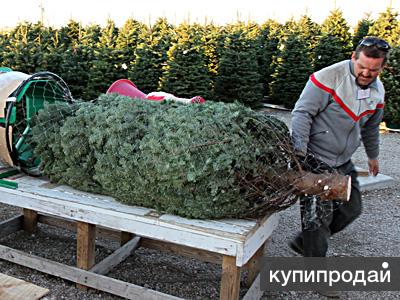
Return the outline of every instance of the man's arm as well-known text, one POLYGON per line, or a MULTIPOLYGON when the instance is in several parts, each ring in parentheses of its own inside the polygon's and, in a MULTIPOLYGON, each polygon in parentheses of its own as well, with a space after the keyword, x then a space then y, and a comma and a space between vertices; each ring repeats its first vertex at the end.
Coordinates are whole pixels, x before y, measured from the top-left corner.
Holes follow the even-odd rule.
POLYGON ((377 158, 375 159, 369 159, 368 161, 369 173, 373 175, 373 176, 377 176, 379 172, 379 162, 377 158))
POLYGON ((373 115, 369 119, 361 130, 361 136, 365 149, 368 159, 369 172, 375 177, 379 172, 379 164, 378 160, 379 152, 379 125, 382 120, 383 114, 383 109, 377 109, 373 115))
POLYGON ((296 152, 303 155, 307 154, 307 147, 308 147, 310 131, 314 117, 328 105, 329 98, 329 94, 317 87, 309 80, 306 85, 299 99, 296 103, 294 110, 292 112, 292 139, 296 152))

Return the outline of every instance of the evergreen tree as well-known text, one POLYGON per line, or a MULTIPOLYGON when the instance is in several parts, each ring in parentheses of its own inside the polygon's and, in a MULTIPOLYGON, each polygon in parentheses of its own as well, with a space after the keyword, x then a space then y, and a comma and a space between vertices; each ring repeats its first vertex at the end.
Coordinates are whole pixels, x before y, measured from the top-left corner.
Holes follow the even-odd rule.
POLYGON ((263 96, 263 91, 257 58, 257 49, 253 48, 254 44, 249 37, 246 27, 243 23, 239 23, 232 26, 227 27, 227 31, 221 51, 218 69, 218 73, 215 84, 215 97, 219 100, 227 102, 239 101, 248 105, 253 105, 259 102, 263 96))
POLYGON ((91 98, 96 98, 100 94, 106 92, 108 88, 113 82, 122 77, 119 77, 121 66, 117 63, 115 55, 115 50, 105 47, 100 47, 93 50, 93 59, 89 65, 88 70, 90 70, 88 77, 87 90, 86 94, 89 94, 91 98))
POLYGON ((393 32, 392 37, 393 38, 388 39, 389 44, 393 47, 399 47, 400 45, 400 22, 398 22, 397 26, 393 32))
POLYGON ((298 24, 294 18, 292 17, 286 21, 285 22, 282 27, 281 30, 281 38, 285 38, 290 35, 298 32, 298 24))
POLYGON ((101 29, 101 31, 99 41, 101 47, 105 47, 111 49, 115 48, 117 43, 118 34, 119 30, 116 26, 114 21, 110 19, 108 19, 105 27, 101 29))
POLYGON ((318 43, 319 38, 321 35, 321 26, 318 24, 312 21, 312 20, 309 16, 305 15, 303 15, 298 22, 298 28, 299 36, 304 39, 311 53, 314 49, 318 43))
POLYGON ((396 47, 391 50, 389 61, 388 64, 380 76, 383 83, 385 87, 385 100, 384 119, 388 124, 389 127, 400 128, 400 97, 399 93, 400 89, 400 47, 396 47))
POLYGON ((78 99, 91 100, 98 96, 98 92, 87 87, 91 71, 91 67, 95 60, 94 53, 95 49, 98 48, 101 31, 101 27, 95 24, 82 28, 76 22, 70 21, 69 26, 56 31, 53 38, 54 40, 52 47, 54 49, 50 51, 48 60, 56 60, 59 64, 59 71, 55 72, 62 77, 68 85, 74 98, 78 99), (69 37, 67 40, 64 36, 68 36, 68 31, 72 41, 69 37))
POLYGON ((11 32, 9 36, 9 40, 6 46, 6 53, 4 56, 4 60, 3 64, 17 71, 21 71, 27 73, 34 73, 43 69, 42 65, 43 61, 43 55, 44 49, 49 41, 49 35, 43 30, 44 26, 40 23, 35 24, 24 22, 17 25, 11 32))
POLYGON ((43 30, 47 30, 49 35, 47 43, 43 45, 43 49, 44 53, 43 52, 42 66, 43 70, 49 71, 59 75, 62 71, 61 66, 63 62, 63 54, 65 53, 66 47, 60 41, 59 36, 59 30, 54 29, 50 28, 46 28, 43 30))
POLYGON ((89 71, 87 87, 88 90, 87 94, 93 95, 95 97, 102 93, 105 93, 110 85, 116 80, 125 76, 124 75, 123 63, 120 59, 121 53, 119 49, 115 49, 118 35, 118 29, 113 20, 108 20, 106 26, 102 28, 100 33, 99 42, 93 50, 93 59, 89 67, 90 73, 89 71))
POLYGON ((6 67, 5 62, 4 56, 5 56, 7 50, 6 50, 8 38, 8 36, 7 32, 0 31, 0 66, 2 67, 6 67))
POLYGON ((272 76, 272 80, 270 84, 271 94, 271 98, 274 103, 280 103, 289 108, 293 107, 299 96, 312 71, 311 63, 309 57, 307 45, 304 40, 300 38, 297 34, 290 34, 282 46, 282 49, 277 58, 276 70, 272 76))
POLYGON ((342 41, 336 36, 329 35, 325 34, 320 38, 318 43, 314 50, 313 54, 314 56, 313 60, 314 64, 314 71, 317 71, 321 69, 330 65, 349 58, 349 57, 342 52, 343 47, 342 41))
POLYGON ((314 57, 313 52, 318 43, 319 39, 321 36, 321 26, 318 24, 312 21, 310 17, 306 15, 302 15, 298 22, 296 22, 292 19, 287 22, 285 26, 286 30, 282 31, 281 40, 282 40, 281 45, 286 40, 289 35, 297 35, 304 40, 306 44, 308 49, 307 53, 309 54, 309 58, 312 64, 314 63, 314 57))
MULTIPOLYGON (((72 83, 77 81, 68 73, 73 73, 77 70, 70 71, 65 69, 65 65, 69 64, 69 56, 68 54, 81 44, 83 34, 83 29, 79 23, 71 19, 66 26, 61 27, 60 29, 44 28, 42 30, 47 33, 48 39, 47 37, 48 42, 41 45, 44 49, 42 65, 42 69, 53 72, 61 76, 64 75, 68 78, 73 78, 72 83)), ((75 76, 81 76, 77 72, 75 76)), ((74 85, 71 90, 75 90, 74 85)), ((72 59, 73 63, 77 60, 72 59)))
POLYGON ((120 49, 125 49, 127 52, 127 57, 133 58, 136 46, 142 42, 143 32, 146 32, 148 30, 147 26, 140 22, 130 17, 125 23, 121 29, 119 30, 116 42, 116 47, 120 49))
POLYGON ((388 42, 393 46, 399 45, 399 27, 400 25, 398 19, 398 12, 394 11, 390 6, 385 11, 381 13, 369 30, 368 35, 372 36, 376 36, 384 39, 388 42))
POLYGON ((342 52, 345 57, 350 57, 352 50, 352 41, 349 27, 346 20, 344 19, 342 11, 338 9, 334 9, 327 18, 326 18, 321 26, 321 30, 323 34, 331 36, 336 36, 342 44, 342 52))
POLYGON ((130 76, 130 71, 132 68, 132 64, 135 60, 135 55, 136 49, 139 44, 143 43, 148 34, 148 27, 133 18, 129 18, 125 23, 121 29, 119 30, 116 42, 116 49, 118 49, 119 60, 123 64, 123 68, 121 70, 121 76, 126 78, 130 76))
MULTIPOLYGON (((17 27, 22 25, 21 24, 23 23, 19 23, 13 28, 9 28, 8 30, 4 30, 3 34, 4 38, 1 43, 2 45, 2 50, 1 57, 2 55, 2 60, 1 62, 2 66, 13 68, 14 60, 18 50, 16 49, 17 41, 18 41, 15 35, 17 31, 17 27)), ((15 69, 12 70, 16 71, 15 69)))
POLYGON ((192 25, 185 24, 181 24, 177 29, 178 38, 176 43, 174 43, 168 51, 168 60, 166 65, 163 69, 163 74, 160 81, 160 90, 174 94, 179 97, 190 97, 198 95, 210 100, 212 90, 211 89, 212 84, 207 65, 207 58, 205 54, 202 27, 196 24, 192 25))
POLYGON ((355 48, 358 44, 364 37, 368 36, 369 31, 371 26, 373 26, 374 22, 370 17, 370 15, 368 15, 365 17, 360 21, 358 23, 355 29, 353 39, 353 46, 354 50, 355 48))
POLYGON ((159 82, 161 78, 163 70, 162 69, 168 59, 167 52, 171 45, 173 30, 173 26, 169 24, 165 18, 159 18, 151 28, 147 31, 143 31, 139 38, 142 42, 137 47, 135 53, 135 58, 134 63, 128 71, 128 76, 137 86, 141 90, 146 93, 147 93, 159 90, 159 82))
POLYGON ((204 30, 204 48, 205 54, 207 58, 207 62, 209 74, 212 80, 212 90, 214 95, 215 81, 217 76, 218 70, 218 63, 219 59, 218 52, 218 46, 220 43, 222 27, 212 24, 205 25, 204 30))
POLYGON ((100 26, 96 24, 92 24, 84 28, 83 36, 82 36, 81 40, 81 44, 92 48, 95 48, 98 43, 100 42, 101 28, 100 26))
MULTIPOLYGON (((264 42, 260 39, 261 35, 261 26, 254 22, 248 21, 244 28, 249 47, 252 47, 255 51, 255 59, 258 66, 257 70, 259 74, 259 82, 262 87, 261 94, 262 92, 262 96, 264 96, 264 84, 263 75, 261 71, 260 72, 261 66, 260 67, 261 62, 260 57, 261 56, 260 52, 263 51, 264 46, 262 42, 264 42)), ((258 104, 262 103, 264 99, 265 98, 261 97, 250 105, 252 105, 252 107, 256 108, 258 104)))
POLYGON ((71 19, 67 24, 66 26, 61 27, 60 31, 59 32, 59 37, 60 43, 68 47, 69 46, 75 46, 81 43, 80 42, 80 41, 82 33, 82 29, 81 24, 71 19))
MULTIPOLYGON (((155 51, 155 45, 151 42, 152 38, 151 33, 143 36, 143 42, 137 45, 135 53, 135 60, 131 64, 128 71, 128 77, 139 89, 147 94, 153 91, 158 91, 158 85, 162 72, 162 65, 158 65, 159 58, 162 54, 155 51)), ((166 51, 164 54, 166 55, 166 51)))
POLYGON ((270 92, 269 85, 271 81, 271 76, 274 71, 272 62, 279 52, 278 46, 279 44, 279 32, 281 25, 276 21, 270 19, 261 25, 261 29, 260 33, 258 37, 260 45, 257 52, 258 61, 260 77, 260 80, 263 85, 263 96, 269 96, 270 92))
POLYGON ((65 50, 61 55, 61 62, 59 75, 61 76, 68 85, 71 92, 74 98, 78 99, 91 100, 96 98, 101 92, 105 92, 106 86, 101 85, 99 82, 99 87, 92 82, 88 86, 90 77, 93 76, 95 70, 91 70, 94 63, 94 49, 86 45, 76 45, 65 50))

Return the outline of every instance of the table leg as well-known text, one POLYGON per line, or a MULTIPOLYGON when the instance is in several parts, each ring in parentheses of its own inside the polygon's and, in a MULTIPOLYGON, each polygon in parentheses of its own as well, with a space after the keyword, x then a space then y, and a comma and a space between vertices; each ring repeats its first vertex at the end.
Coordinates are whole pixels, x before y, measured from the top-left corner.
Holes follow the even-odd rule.
POLYGON ((37 212, 33 210, 24 208, 23 211, 24 217, 23 228, 26 232, 31 234, 35 232, 37 228, 38 218, 37 212))
MULTIPOLYGON (((95 265, 95 246, 96 230, 96 226, 92 224, 77 221, 77 267, 86 270, 88 270, 95 265)), ((79 289, 85 290, 88 288, 82 285, 76 284, 79 289)))
POLYGON ((264 253, 265 247, 266 247, 266 243, 265 243, 258 249, 251 259, 247 262, 246 267, 248 270, 248 274, 246 282, 246 287, 250 287, 260 272, 261 268, 261 259, 264 253))
POLYGON ((120 241, 120 245, 122 246, 128 242, 132 239, 133 239, 134 235, 134 234, 129 232, 121 231, 120 241))
POLYGON ((240 267, 236 267, 236 257, 230 256, 223 256, 222 263, 222 272, 221 281, 220 296, 220 300, 235 300, 239 298, 240 284, 240 271, 241 273, 240 267))

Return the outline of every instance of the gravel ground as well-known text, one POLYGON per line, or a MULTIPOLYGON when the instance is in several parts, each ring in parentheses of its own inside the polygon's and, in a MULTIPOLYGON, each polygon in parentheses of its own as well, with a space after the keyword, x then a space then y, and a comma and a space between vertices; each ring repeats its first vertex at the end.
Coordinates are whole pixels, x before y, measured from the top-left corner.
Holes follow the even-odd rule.
MULTIPOLYGON (((397 182, 389 188, 363 193, 364 208, 361 217, 343 231, 334 236, 330 242, 329 256, 399 256, 400 252, 400 188, 398 184, 400 177, 400 162, 397 157, 400 152, 400 134, 391 133, 382 135, 380 160, 382 173, 393 177, 397 182)), ((177 296, 190 299, 218 299, 221 272, 219 266, 177 256, 168 255, 154 250, 139 249, 109 275, 113 277, 177 296)), ((75 265, 76 246, 74 233, 40 224, 38 232, 32 235, 21 232, 3 238, 0 242, 5 245, 73 266, 75 265)), ((51 291, 44 299, 48 300, 69 299, 121 299, 118 297, 90 289, 86 292, 76 289, 73 283, 0 260, 0 272, 47 288, 51 291)), ((267 252, 268 256, 287 257, 292 256, 287 247, 287 243, 299 229, 299 206, 295 205, 281 213, 281 220, 271 239, 267 252)), ((341 292, 341 299, 400 299, 400 292, 341 292)), ((262 299, 327 299, 313 292, 283 292, 279 293, 265 292, 262 299)), ((119 246, 114 242, 99 239, 96 248, 96 261, 100 260, 113 252, 119 246)), ((5 220, 21 212, 18 208, 0 204, 0 220, 5 220)), ((367 168, 363 148, 358 150, 353 159, 357 166, 367 168)), ((290 116, 288 112, 272 111, 270 112, 290 125, 290 116)), ((246 276, 246 272, 242 272, 242 283, 246 276)), ((241 288, 241 295, 245 294, 247 289, 241 288)))

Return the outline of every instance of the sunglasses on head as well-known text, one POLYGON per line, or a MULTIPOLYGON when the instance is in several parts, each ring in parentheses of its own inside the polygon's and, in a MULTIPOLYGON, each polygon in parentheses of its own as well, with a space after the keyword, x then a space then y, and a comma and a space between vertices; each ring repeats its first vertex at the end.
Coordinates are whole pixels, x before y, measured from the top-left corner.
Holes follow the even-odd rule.
POLYGON ((359 44, 359 46, 371 47, 374 46, 378 49, 380 50, 387 51, 390 49, 390 45, 385 41, 381 39, 373 38, 364 38, 359 44))

